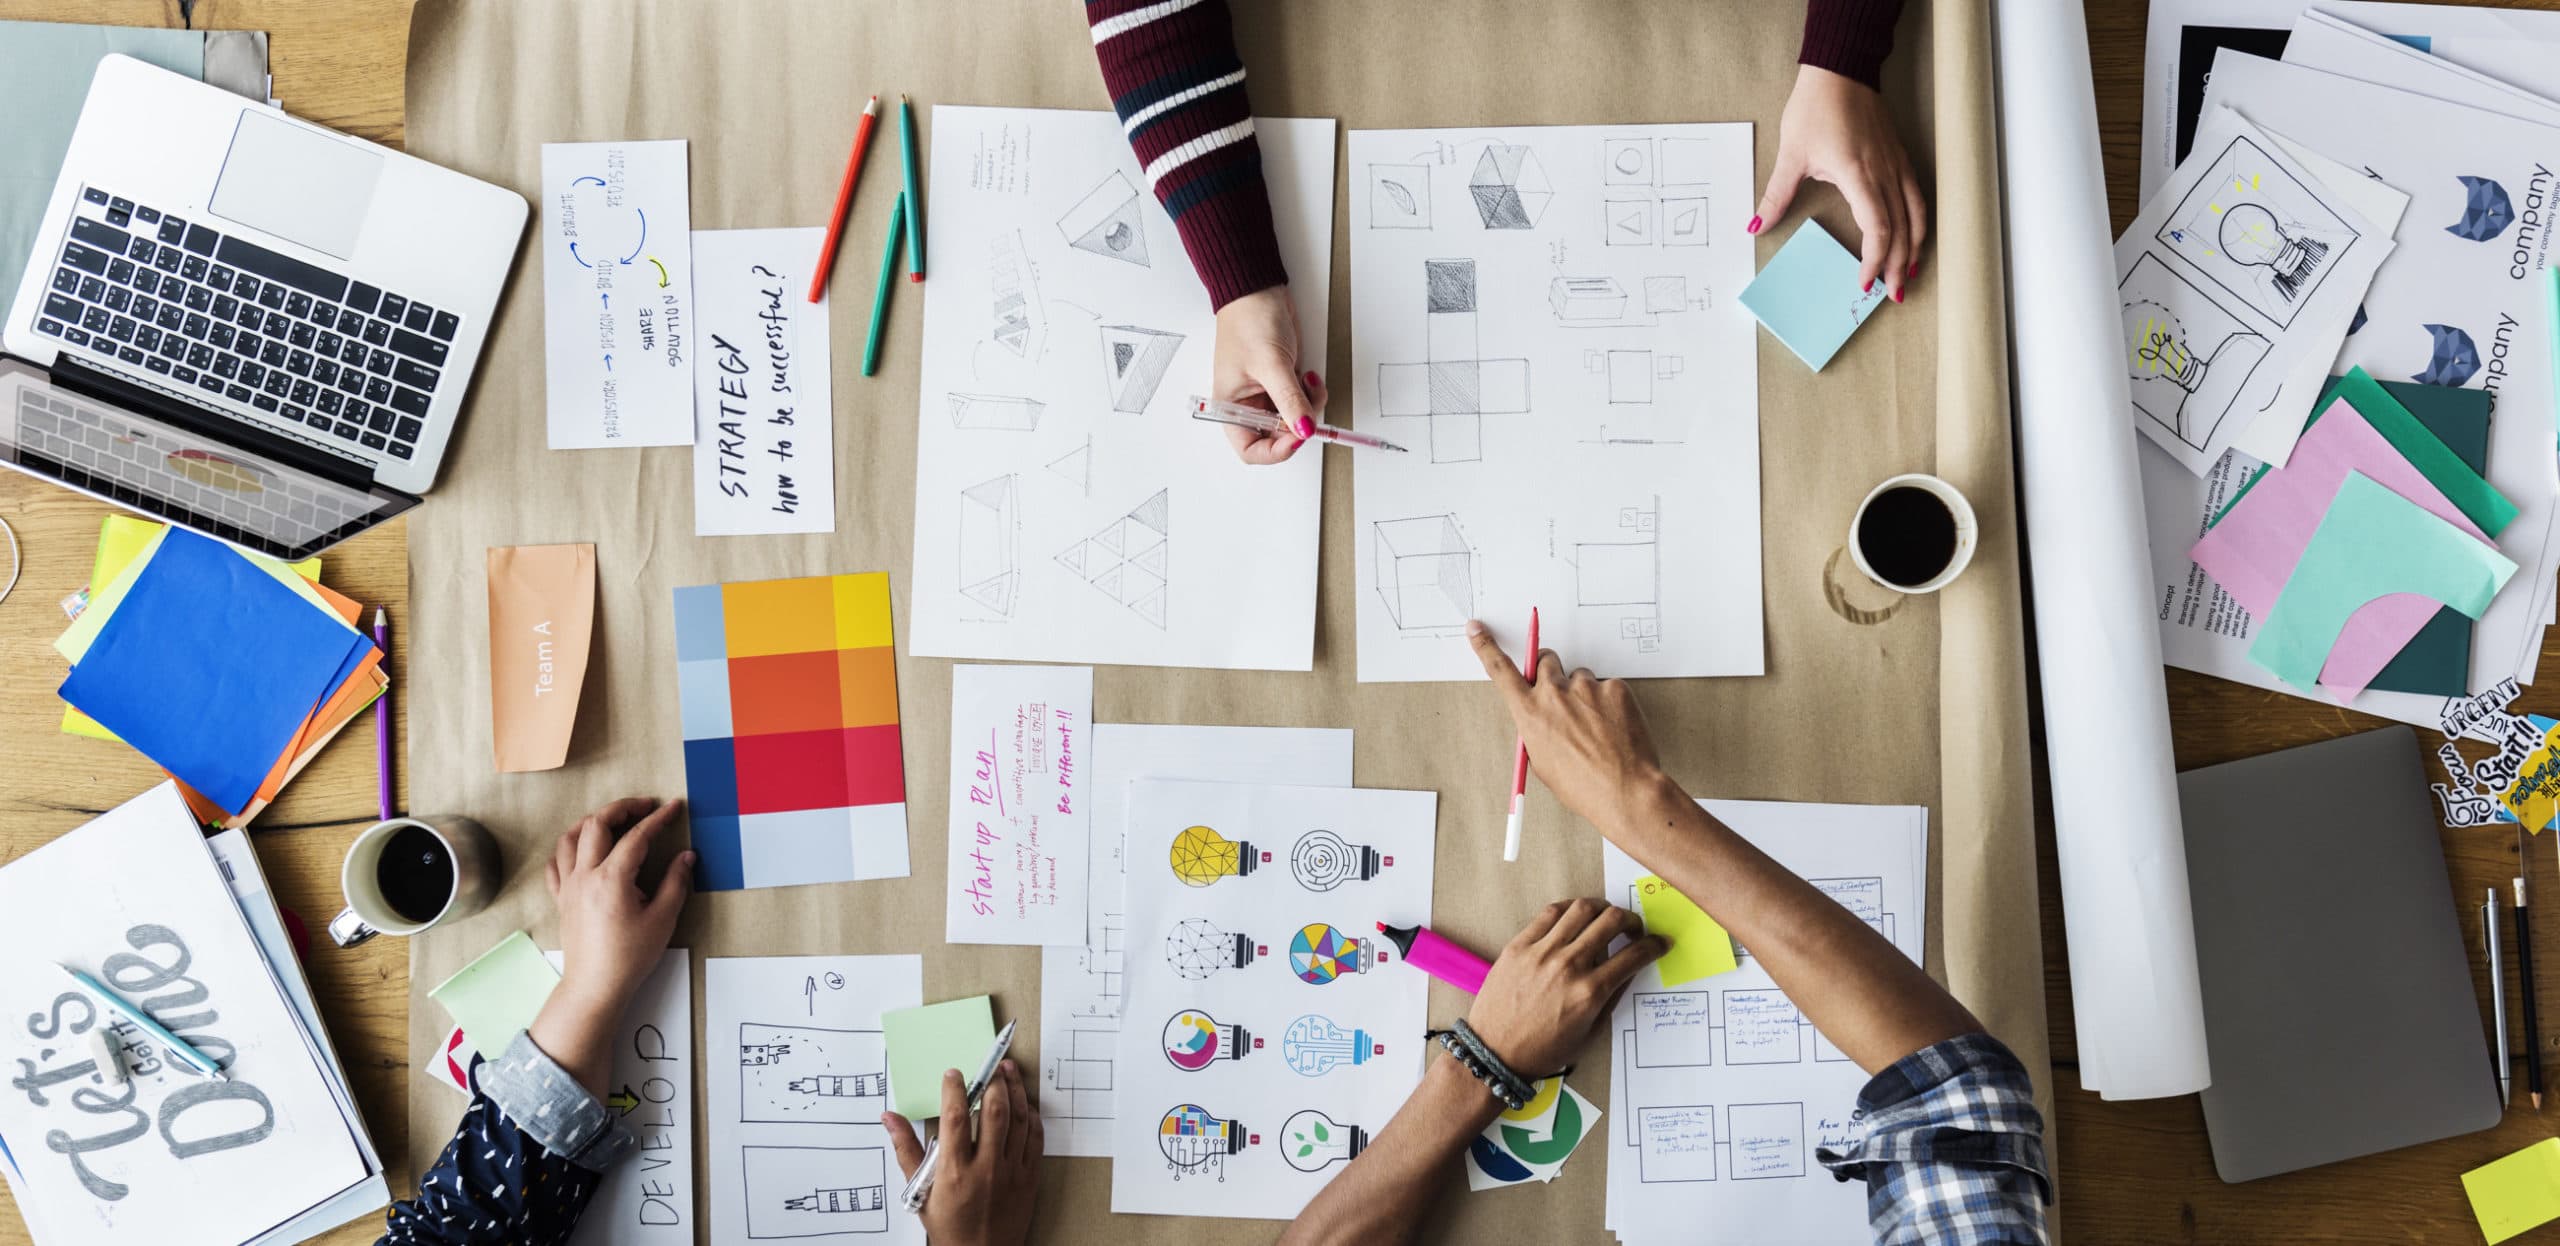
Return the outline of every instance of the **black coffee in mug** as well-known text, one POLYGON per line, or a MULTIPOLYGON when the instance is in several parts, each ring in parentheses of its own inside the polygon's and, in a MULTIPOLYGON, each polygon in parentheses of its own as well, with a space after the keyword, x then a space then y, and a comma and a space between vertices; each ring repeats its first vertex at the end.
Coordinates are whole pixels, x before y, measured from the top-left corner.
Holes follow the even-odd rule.
POLYGON ((1859 520, 1855 536, 1864 561, 1880 578, 1904 588, 1917 588, 1944 572, 1958 552, 1958 522, 1946 502, 1928 489, 1902 484, 1880 493, 1869 502, 1859 520))
POLYGON ((437 917, 450 901, 457 877, 454 864, 443 840, 422 826, 410 825, 397 829, 383 849, 376 864, 376 883, 385 902, 404 919, 414 923, 425 923, 437 917))

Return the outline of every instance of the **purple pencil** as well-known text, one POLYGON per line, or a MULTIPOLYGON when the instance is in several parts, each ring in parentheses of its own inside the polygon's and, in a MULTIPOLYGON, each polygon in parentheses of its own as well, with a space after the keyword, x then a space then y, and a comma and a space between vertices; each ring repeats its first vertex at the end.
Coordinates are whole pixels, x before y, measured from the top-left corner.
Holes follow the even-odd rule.
MULTIPOLYGON (((377 760, 380 820, 387 821, 395 816, 392 758, 392 727, 390 713, 391 694, 387 686, 376 702, 377 760)), ((374 617, 373 638, 387 666, 390 660, 386 612, 378 606, 374 617)))

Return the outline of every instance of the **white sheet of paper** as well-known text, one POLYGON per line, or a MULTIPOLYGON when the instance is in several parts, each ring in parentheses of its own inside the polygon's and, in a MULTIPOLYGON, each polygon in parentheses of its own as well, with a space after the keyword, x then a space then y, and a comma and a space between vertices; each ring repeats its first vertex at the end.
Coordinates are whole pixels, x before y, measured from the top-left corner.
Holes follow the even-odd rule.
POLYGON ((2238 111, 2208 105, 2188 160, 2118 238, 2115 249, 2135 426, 2195 474, 2205 472, 2255 420, 2303 422, 2368 287, 2394 245, 2389 229, 2367 220, 2238 111))
POLYGON ((1127 1020, 1116 1045, 1120 1109, 1114 1122, 1112 1211, 1278 1219, 1293 1217, 1381 1128, 1417 1082, 1422 1065, 1428 976, 1409 968, 1370 924, 1427 925, 1432 907, 1436 793, 1141 780, 1131 784, 1128 800, 1127 1020))
POLYGON ((886 1051, 879 1015, 923 1002, 919 955, 733 958, 705 959, 705 1077, 708 1093, 711 1241, 844 1236, 894 1246, 924 1246, 923 1226, 899 1201, 904 1182, 878 1117, 888 1109, 886 1051))
POLYGON ((828 303, 805 300, 809 269, 825 236, 822 228, 695 231, 692 240, 699 312, 694 409, 694 489, 697 536, 832 532, 836 529, 828 303))
POLYGON ((2288 63, 2413 92, 2449 102, 2548 125, 2560 123, 2560 104, 2525 87, 2546 76, 2554 41, 2560 41, 2560 21, 2549 14, 2514 14, 2523 18, 2542 17, 2540 25, 2505 31, 2490 39, 2441 36, 2417 40, 2423 47, 2370 30, 2351 18, 2313 6, 2303 10, 2296 18, 2281 59, 2288 63), (2490 52, 2489 60, 2515 76, 2506 80, 2471 66, 2477 58, 2454 60, 2453 52, 2490 52), (2448 52, 2434 51, 2440 42, 2448 52))
POLYGON ((1042 948, 1040 1108, 1050 1155, 1109 1157, 1123 985, 1125 806, 1132 779, 1157 778, 1348 787, 1353 780, 1353 733, 1350 729, 1101 724, 1094 735, 1091 833, 1088 844, 1088 920, 1080 946, 1042 948))
MULTIPOLYGON (((685 1246, 694 1240, 692 1006, 688 950, 671 947, 641 984, 622 1017, 614 1037, 613 1066, 605 1103, 639 1140, 639 1150, 605 1175, 570 1237, 570 1246, 685 1246)), ((565 952, 544 953, 556 968, 565 968, 565 952)))
POLYGON ((960 666, 953 667, 946 927, 948 943, 1071 945, 1082 942, 1087 915, 1087 842, 1092 824, 1091 729, 1092 671, 1090 667, 960 666))
MULTIPOLYGON (((1204 291, 1112 113, 936 106, 928 208, 934 279, 926 284, 911 615, 907 635, 917 656, 1292 670, 1312 668, 1322 456, 1313 449, 1276 468, 1239 463, 1220 428, 1184 418, 1187 396, 1208 390, 1215 322, 1204 291)), ((1333 122, 1263 118, 1254 122, 1303 342, 1323 343, 1329 327, 1333 122)))
POLYGON ((1540 605, 1546 642, 1604 676, 1760 675, 1763 671, 1756 322, 1735 298, 1755 276, 1745 228, 1756 193, 1749 124, 1353 131, 1349 149, 1354 427, 1409 447, 1409 454, 1362 454, 1354 464, 1358 677, 1365 682, 1481 679, 1481 666, 1458 636, 1469 617, 1517 628, 1540 605))
POLYGON ((49 1245, 143 1241, 246 1241, 366 1180, 368 1168, 315 1056, 175 786, 165 783, 0 868, 0 1008, 19 1079, 49 1090, 0 1095, 0 1136, 12 1139, 17 1191, 41 1216, 49 1245), (225 1067, 227 1083, 197 1076, 63 975, 57 963, 85 970, 130 1001, 165 1018, 225 1067), (90 1086, 84 1034, 102 1025, 115 1030, 131 1080, 111 1093, 90 1086), (189 1139, 203 1148, 181 1159, 170 1140, 189 1139))
POLYGON ((691 273, 688 152, 684 140, 543 144, 540 243, 544 268, 548 448, 563 449, 693 444, 694 362, 697 333, 691 273))
MULTIPOLYGON (((1815 1160, 1815 1148, 1840 1145, 1855 1135, 1851 1116, 1868 1075, 1814 1030, 1745 947, 1738 970, 1667 989, 1654 966, 1641 970, 1612 1015, 1612 1120, 1607 1124, 1609 1222, 1622 1238, 1755 1246, 1770 1241, 1869 1241, 1864 1185, 1839 1182, 1815 1160)), ((1866 919, 1915 962, 1922 960, 1925 922, 1927 811, 1922 807, 1703 800, 1698 803, 1753 844, 1866 919)), ((1632 884, 1654 870, 1603 842, 1604 893, 1614 903, 1637 910, 1632 884)))

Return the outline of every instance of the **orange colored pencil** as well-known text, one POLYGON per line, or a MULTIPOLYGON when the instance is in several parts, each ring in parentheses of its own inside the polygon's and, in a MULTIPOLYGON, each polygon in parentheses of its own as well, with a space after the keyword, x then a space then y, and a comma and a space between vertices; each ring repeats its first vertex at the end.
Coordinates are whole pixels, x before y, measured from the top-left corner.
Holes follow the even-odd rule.
POLYGON ((863 111, 843 176, 831 220, 814 271, 806 301, 813 304, 821 302, 852 202, 864 156, 878 117, 878 97, 874 93, 863 111))

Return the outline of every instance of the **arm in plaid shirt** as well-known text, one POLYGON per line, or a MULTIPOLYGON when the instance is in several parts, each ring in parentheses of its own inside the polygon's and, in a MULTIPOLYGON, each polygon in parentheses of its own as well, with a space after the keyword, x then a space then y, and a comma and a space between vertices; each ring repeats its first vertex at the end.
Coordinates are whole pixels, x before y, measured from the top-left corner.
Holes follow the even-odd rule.
POLYGON ((1943 1040, 1905 1057, 1872 1078, 1857 1098, 1861 1136, 1844 1150, 1820 1149, 1816 1157, 1842 1181, 1861 1178, 1867 1182, 1871 1230, 1880 1245, 1966 1243, 1978 1246, 2041 1246, 2046 1242, 2045 1207, 2052 1197, 2042 1141, 2043 1126, 2026 1069, 2005 1045, 1987 1034, 1974 1033, 1943 1040))

